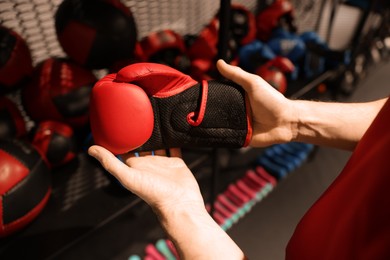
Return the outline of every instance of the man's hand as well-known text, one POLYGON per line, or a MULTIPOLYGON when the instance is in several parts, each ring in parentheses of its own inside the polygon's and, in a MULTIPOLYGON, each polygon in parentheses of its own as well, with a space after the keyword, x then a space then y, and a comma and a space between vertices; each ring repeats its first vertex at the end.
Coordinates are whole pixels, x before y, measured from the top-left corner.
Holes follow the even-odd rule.
POLYGON ((156 213, 160 216, 167 214, 182 207, 200 208, 204 208, 204 202, 197 183, 193 175, 184 162, 180 157, 180 149, 170 149, 170 157, 165 157, 166 153, 162 150, 156 151, 154 156, 150 155, 152 153, 141 153, 139 158, 130 153, 122 155, 123 163, 110 152, 101 146, 94 145, 88 149, 89 154, 97 159, 107 171, 120 181, 122 185, 148 203, 156 213))
POLYGON ((222 75, 228 79, 233 81, 238 84, 247 92, 252 109, 253 131, 252 139, 249 145, 255 147, 262 147, 278 143, 288 142, 294 139, 296 135, 296 116, 294 113, 293 102, 285 97, 278 91, 257 75, 249 73, 236 66, 229 65, 222 60, 217 61, 217 68, 222 75))
MULTIPOLYGON (((119 180, 125 187, 137 195, 150 205, 159 218, 160 223, 174 243, 182 259, 244 259, 244 254, 240 249, 212 218, 207 211, 198 185, 193 175, 182 159, 175 157, 166 157, 164 151, 156 151, 154 157, 143 153, 137 158, 132 154, 123 155, 124 164, 110 152, 101 146, 94 145, 88 149, 89 154, 97 159, 103 167, 119 180)), ((170 149, 170 156, 180 156, 180 150, 170 149)))
POLYGON ((353 150, 385 103, 387 98, 361 103, 351 103, 321 102, 301 100, 290 100, 285 97, 260 77, 256 75, 248 73, 237 67, 229 65, 221 60, 217 61, 217 67, 223 76, 235 82, 245 89, 249 98, 252 111, 253 130, 252 139, 249 145, 256 147, 268 146, 273 144, 294 141, 334 147, 349 150, 353 150))

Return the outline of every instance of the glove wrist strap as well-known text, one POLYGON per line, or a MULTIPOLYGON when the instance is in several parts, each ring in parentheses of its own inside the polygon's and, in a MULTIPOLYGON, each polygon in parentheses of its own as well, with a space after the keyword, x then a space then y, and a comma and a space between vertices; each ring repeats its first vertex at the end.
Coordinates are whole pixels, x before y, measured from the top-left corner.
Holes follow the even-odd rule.
POLYGON ((208 94, 208 82, 205 80, 203 80, 202 83, 202 91, 201 102, 199 112, 191 112, 188 114, 186 119, 187 119, 188 124, 192 125, 193 126, 199 126, 202 122, 203 121, 206 109, 207 100, 208 94), (193 119, 196 117, 196 120, 193 119))

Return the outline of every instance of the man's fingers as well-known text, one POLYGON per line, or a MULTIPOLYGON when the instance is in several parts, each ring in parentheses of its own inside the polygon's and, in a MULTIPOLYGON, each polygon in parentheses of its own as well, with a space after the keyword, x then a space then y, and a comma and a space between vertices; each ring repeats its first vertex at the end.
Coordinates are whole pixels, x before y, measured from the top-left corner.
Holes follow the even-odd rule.
POLYGON ((170 157, 177 157, 182 158, 182 156, 181 149, 179 148, 171 148, 170 150, 169 148, 169 153, 170 157))
MULTIPOLYGON (((132 176, 134 175, 136 170, 128 167, 117 158, 110 152, 101 146, 93 145, 88 150, 89 155, 90 155, 99 161, 103 167, 115 177, 123 184, 127 185, 132 184, 125 180, 128 180, 132 176)), ((131 189, 131 187, 127 188, 131 189)))
POLYGON ((166 156, 167 154, 166 150, 164 149, 160 149, 162 150, 158 150, 154 151, 154 155, 162 156, 166 156))
POLYGON ((233 81, 241 86, 249 95, 249 97, 259 97, 259 92, 263 98, 262 100, 264 101, 268 100, 268 96, 273 99, 269 100, 275 100, 275 98, 280 98, 285 99, 284 95, 277 90, 273 87, 261 77, 254 74, 249 73, 236 66, 233 66, 228 64, 222 60, 217 60, 217 67, 219 71, 224 77, 233 81))
POLYGON ((157 150, 157 151, 139 152, 131 152, 123 154, 120 155, 121 159, 126 162, 129 158, 137 157, 141 157, 151 155, 159 155, 163 156, 166 155, 165 150, 157 150))
POLYGON ((139 152, 137 157, 148 156, 149 155, 153 155, 156 153, 153 151, 147 151, 143 152, 139 152))
POLYGON ((250 87, 256 76, 241 69, 241 68, 227 64, 226 62, 222 60, 218 60, 217 63, 217 67, 220 73, 226 78, 233 81, 243 87, 246 91, 250 90, 250 87))
POLYGON ((253 74, 245 71, 239 67, 227 64, 226 62, 221 59, 217 61, 217 67, 220 73, 226 78, 238 84, 242 87, 243 87, 246 92, 250 92, 255 91, 259 89, 259 86, 269 85, 268 83, 259 76, 253 74))
POLYGON ((128 163, 128 159, 135 157, 142 157, 150 155, 163 156, 173 157, 177 157, 182 158, 181 148, 171 148, 169 149, 162 149, 153 151, 145 152, 141 152, 137 153, 131 152, 124 154, 120 155, 121 158, 124 162, 128 163))

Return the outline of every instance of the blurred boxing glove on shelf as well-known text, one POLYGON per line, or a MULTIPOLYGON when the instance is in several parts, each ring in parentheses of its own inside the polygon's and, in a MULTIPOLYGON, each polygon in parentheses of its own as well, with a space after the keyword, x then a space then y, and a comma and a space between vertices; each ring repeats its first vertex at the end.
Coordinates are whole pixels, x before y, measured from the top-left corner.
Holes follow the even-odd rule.
POLYGON ((147 63, 137 63, 123 68, 116 74, 110 74, 98 81, 92 91, 90 107, 90 121, 92 133, 95 143, 106 148, 115 154, 120 154, 132 151, 147 151, 177 147, 217 147, 238 148, 248 145, 252 135, 250 106, 245 95, 245 91, 239 86, 231 82, 214 80, 198 82, 186 75, 170 67, 161 64, 147 63))
POLYGON ((288 59, 284 57, 278 56, 264 64, 256 69, 254 73, 261 77, 277 90, 283 94, 285 94, 287 90, 287 79, 285 74, 293 73, 295 71, 295 67, 293 63, 288 59))

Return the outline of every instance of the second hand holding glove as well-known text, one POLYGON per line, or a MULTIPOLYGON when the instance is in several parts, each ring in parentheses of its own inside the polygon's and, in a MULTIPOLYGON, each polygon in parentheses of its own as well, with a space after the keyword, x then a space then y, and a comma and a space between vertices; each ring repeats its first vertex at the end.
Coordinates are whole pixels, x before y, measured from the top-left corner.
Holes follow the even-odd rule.
POLYGON ((251 140, 252 134, 250 105, 244 90, 239 86, 231 82, 214 80, 199 82, 195 81, 191 77, 165 65, 150 63, 137 63, 123 68, 116 74, 110 74, 98 81, 93 88, 90 105, 90 120, 93 137, 96 143, 106 148, 115 154, 121 154, 131 151, 149 151, 161 149, 187 147, 216 147, 237 148, 247 146, 251 140))

